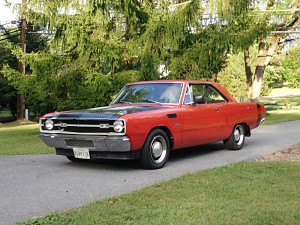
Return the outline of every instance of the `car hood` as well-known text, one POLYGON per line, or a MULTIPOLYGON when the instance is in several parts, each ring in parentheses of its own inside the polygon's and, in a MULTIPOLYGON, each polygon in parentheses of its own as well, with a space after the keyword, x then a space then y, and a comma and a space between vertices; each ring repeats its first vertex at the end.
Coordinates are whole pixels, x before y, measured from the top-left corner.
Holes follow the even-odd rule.
POLYGON ((94 108, 84 110, 68 111, 62 112, 58 112, 46 114, 43 118, 68 119, 66 118, 79 119, 117 119, 124 115, 129 114, 145 111, 162 109, 163 108, 167 108, 164 106, 150 105, 144 106, 146 105, 139 106, 141 105, 127 105, 125 106, 110 106, 94 108))

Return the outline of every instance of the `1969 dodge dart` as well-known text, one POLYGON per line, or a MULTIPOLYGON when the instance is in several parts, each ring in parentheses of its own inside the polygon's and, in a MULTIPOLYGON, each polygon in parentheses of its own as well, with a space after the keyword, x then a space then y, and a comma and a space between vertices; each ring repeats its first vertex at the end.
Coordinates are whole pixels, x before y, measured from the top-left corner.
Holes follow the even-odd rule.
POLYGON ((108 106, 76 111, 56 112, 44 115, 40 120, 40 137, 47 145, 56 149, 56 154, 65 156, 72 161, 78 161, 92 159, 139 159, 143 167, 150 169, 156 169, 161 168, 166 164, 170 151, 177 149, 214 142, 223 141, 226 149, 237 150, 242 149, 246 136, 251 136, 251 130, 261 124, 265 116, 265 109, 262 104, 250 103, 238 103, 223 86, 212 82, 182 80, 174 81, 155 81, 139 82, 127 84, 108 106))

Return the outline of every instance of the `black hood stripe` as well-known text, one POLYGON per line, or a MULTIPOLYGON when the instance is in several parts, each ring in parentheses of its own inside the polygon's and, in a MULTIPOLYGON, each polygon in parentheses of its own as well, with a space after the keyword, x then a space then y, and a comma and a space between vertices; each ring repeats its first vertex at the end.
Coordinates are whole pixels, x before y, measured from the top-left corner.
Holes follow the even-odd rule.
POLYGON ((138 112, 139 112, 162 109, 167 107, 161 106, 110 106, 106 107, 103 107, 95 108, 84 110, 72 111, 64 112, 54 115, 48 117, 61 118, 67 119, 66 118, 87 119, 103 119, 116 120, 120 118, 121 116, 138 112))

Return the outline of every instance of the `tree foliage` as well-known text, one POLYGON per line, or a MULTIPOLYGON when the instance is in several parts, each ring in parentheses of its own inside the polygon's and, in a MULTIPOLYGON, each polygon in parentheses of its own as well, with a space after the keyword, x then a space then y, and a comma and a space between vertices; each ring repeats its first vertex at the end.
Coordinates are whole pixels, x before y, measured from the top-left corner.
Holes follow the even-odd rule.
POLYGON ((285 81, 288 82, 291 87, 298 88, 300 87, 300 45, 298 44, 297 46, 289 50, 282 61, 282 66, 283 70, 282 73, 285 81))
POLYGON ((167 79, 203 79, 216 80, 218 73, 226 64, 229 53, 237 53, 248 48, 256 42, 259 35, 267 35, 274 26, 269 24, 270 16, 265 14, 254 14, 256 0, 194 0, 190 1, 140 0, 122 0, 118 1, 108 0, 55 0, 51 1, 37 0, 31 0, 19 7, 20 13, 26 14, 27 21, 35 26, 42 27, 53 35, 48 50, 23 54, 15 49, 15 53, 30 69, 29 76, 21 77, 7 65, 3 71, 17 89, 25 95, 26 103, 37 113, 43 113, 47 111, 88 107, 107 104, 120 88, 128 81, 160 79, 160 75, 157 70, 160 65, 164 65, 169 72, 167 79))
POLYGON ((199 78, 205 77, 210 78, 219 71, 228 51, 241 49, 254 43, 259 33, 266 32, 267 25, 265 20, 258 20, 254 17, 249 15, 254 0, 201 1, 195 0, 177 7, 170 5, 176 2, 162 1, 155 1, 125 0, 119 1, 103 0, 83 1, 79 0, 49 1, 31 0, 20 10, 25 12, 29 22, 46 26, 54 35, 54 42, 57 52, 72 54, 75 59, 79 59, 90 70, 95 70, 105 75, 131 69, 140 70, 144 79, 154 79, 159 77, 156 71, 159 64, 166 64, 174 78, 186 78, 190 77, 199 78))
MULTIPOLYGON (((243 52, 240 52, 236 54, 228 55, 226 62, 226 66, 222 69, 218 75, 218 82, 226 87, 229 91, 231 93, 237 98, 247 98, 247 93, 248 89, 246 76, 244 76, 245 68, 243 56, 243 52)), ((272 73, 267 69, 265 75, 265 81, 263 84, 261 93, 264 97, 269 93, 270 89, 270 85, 274 82, 274 77, 272 73)), ((252 68, 256 66, 258 53, 257 50, 257 45, 254 45, 249 48, 250 54, 250 65, 252 68)))
MULTIPOLYGON (((17 110, 17 89, 18 89, 25 84, 14 82, 16 83, 12 83, 8 80, 7 75, 2 68, 9 66, 10 69, 19 76, 21 75, 15 72, 18 70, 18 62, 17 55, 13 53, 13 49, 20 43, 20 39, 18 35, 14 35, 18 31, 18 27, 16 28, 11 27, 3 30, 1 34, 0 47, 0 111, 5 108, 10 109, 12 115, 16 116, 17 110)), ((33 29, 33 27, 30 23, 27 28, 26 48, 28 53, 42 51, 40 50, 47 51, 48 47, 47 43, 49 39, 41 34, 37 33, 38 28, 33 29)), ((32 71, 28 65, 26 68, 26 73, 30 73, 32 71)), ((33 86, 27 87, 32 89, 33 86)))
POLYGON ((263 78, 265 71, 278 47, 280 40, 289 35, 286 32, 295 30, 300 24, 300 15, 297 10, 300 6, 300 1, 296 0, 286 0, 282 1, 267 1, 267 9, 281 9, 285 6, 285 10, 277 11, 279 14, 270 16, 269 23, 274 24, 275 32, 269 39, 271 41, 267 42, 266 34, 261 34, 259 37, 258 51, 257 64, 255 68, 255 72, 253 73, 249 64, 249 49, 244 47, 245 74, 246 73, 248 88, 248 98, 256 102, 258 101, 260 96, 263 83, 263 78), (289 12, 290 13, 284 14, 280 13, 287 11, 287 7, 289 12))
POLYGON ((96 105, 107 104, 112 100, 111 98, 115 93, 116 90, 120 90, 123 85, 128 82, 131 82, 137 78, 135 72, 127 73, 125 77, 120 78, 120 74, 116 73, 111 75, 104 75, 96 71, 87 73, 85 66, 81 64, 74 64, 71 57, 67 57, 62 55, 58 55, 53 53, 39 53, 23 54, 19 49, 15 49, 14 53, 22 60, 30 64, 32 71, 30 75, 20 76, 18 72, 6 66, 3 71, 9 79, 12 84, 18 87, 22 94, 23 93, 26 100, 26 104, 30 107, 31 111, 37 115, 41 115, 47 112, 58 110, 88 108, 92 107, 96 105))
POLYGON ((15 115, 16 111, 16 91, 15 89, 1 72, 1 70, 5 64, 8 65, 12 68, 17 69, 17 60, 15 56, 12 53, 10 49, 12 48, 12 42, 11 44, 8 40, 4 40, 0 42, 0 111, 3 109, 8 109, 11 111, 12 115, 15 115))
MULTIPOLYGON (((275 87, 282 87, 283 85, 287 85, 291 87, 298 88, 300 87, 300 59, 299 55, 300 49, 300 44, 289 48, 288 51, 278 51, 274 58, 274 59, 266 69, 264 75, 264 81, 261 92, 261 95, 266 96, 269 92, 271 88, 275 87)), ((229 56, 227 60, 227 65, 221 71, 218 75, 218 82, 222 84, 227 87, 227 89, 237 97, 246 97, 247 87, 246 77, 240 75, 244 73, 243 52, 229 56)), ((257 55, 257 45, 255 45, 250 48, 250 53, 251 57, 250 61, 251 67, 255 67, 256 63, 257 55)))

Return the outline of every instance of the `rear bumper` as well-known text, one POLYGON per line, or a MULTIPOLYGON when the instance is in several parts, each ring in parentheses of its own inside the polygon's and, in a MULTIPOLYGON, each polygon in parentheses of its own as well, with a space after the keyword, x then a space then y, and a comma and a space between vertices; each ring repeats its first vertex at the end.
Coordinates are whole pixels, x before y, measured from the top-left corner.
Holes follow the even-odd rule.
POLYGON ((255 128, 261 125, 262 125, 262 124, 265 120, 265 118, 258 118, 256 124, 255 128))
POLYGON ((260 121, 259 125, 261 125, 265 120, 265 118, 262 118, 260 121))
POLYGON ((68 149, 73 150, 73 148, 87 148, 91 151, 96 152, 130 152, 130 140, 125 136, 98 136, 76 135, 72 135, 50 134, 46 134, 42 133, 38 136, 43 140, 43 142, 50 147, 53 147, 57 149, 68 149))

